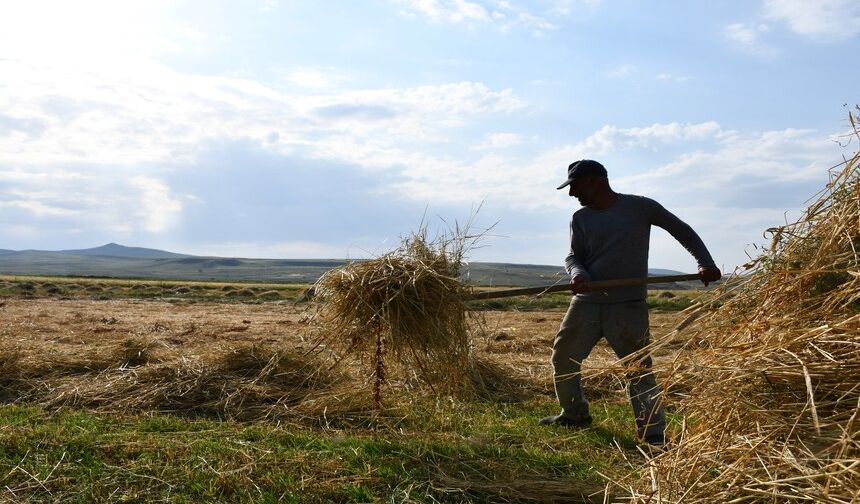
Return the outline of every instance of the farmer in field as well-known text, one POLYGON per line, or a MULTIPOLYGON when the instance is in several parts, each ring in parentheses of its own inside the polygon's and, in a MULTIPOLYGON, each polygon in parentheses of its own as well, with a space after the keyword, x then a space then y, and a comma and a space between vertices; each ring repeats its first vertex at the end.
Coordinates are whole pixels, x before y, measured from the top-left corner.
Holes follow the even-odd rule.
MULTIPOLYGON (((706 284, 720 279, 721 275, 705 245, 693 229, 655 201, 646 197, 616 193, 609 185, 606 168, 594 160, 580 160, 568 166, 568 178, 558 189, 569 186, 569 195, 576 198, 583 207, 573 214, 570 225, 570 250, 565 262, 575 294, 554 341, 552 357, 556 394, 562 409, 561 414, 541 419, 540 424, 574 427, 587 427, 593 421, 581 387, 580 365, 601 337, 605 337, 616 354, 622 359, 649 344, 649 328, 646 285, 588 292, 589 281, 646 277, 651 225, 656 225, 666 230, 692 254, 697 261, 702 281, 706 284)), ((654 445, 663 445, 665 424, 664 412, 659 399, 660 392, 651 369, 651 357, 644 356, 629 374, 629 393, 641 440, 654 445)))

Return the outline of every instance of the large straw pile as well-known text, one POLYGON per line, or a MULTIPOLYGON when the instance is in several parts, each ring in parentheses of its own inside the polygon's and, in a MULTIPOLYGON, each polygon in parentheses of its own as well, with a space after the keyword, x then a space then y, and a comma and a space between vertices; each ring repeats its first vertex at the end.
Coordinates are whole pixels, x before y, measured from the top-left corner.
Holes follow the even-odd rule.
POLYGON ((860 502, 860 326, 860 157, 855 156, 831 174, 831 182, 798 222, 771 230, 773 242, 763 255, 748 266, 752 273, 724 286, 696 326, 697 330, 665 372, 669 397, 677 399, 684 426, 675 447, 650 461, 653 465, 639 477, 620 481, 622 488, 633 489, 634 500, 653 502, 860 502))
POLYGON ((355 262, 327 273, 316 283, 315 292, 322 301, 316 319, 324 341, 329 347, 358 356, 372 369, 374 399, 378 408, 381 404, 381 390, 387 379, 387 371, 393 367, 401 367, 436 390, 450 390, 468 383, 469 348, 465 309, 465 288, 458 280, 466 246, 472 238, 465 233, 458 232, 429 241, 424 230, 405 239, 398 249, 374 259, 355 262))

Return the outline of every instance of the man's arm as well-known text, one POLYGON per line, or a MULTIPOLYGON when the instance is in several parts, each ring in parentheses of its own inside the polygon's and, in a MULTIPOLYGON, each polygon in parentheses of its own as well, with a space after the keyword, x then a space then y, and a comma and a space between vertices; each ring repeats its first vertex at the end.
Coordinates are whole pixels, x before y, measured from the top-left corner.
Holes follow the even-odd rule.
POLYGON ((570 283, 574 286, 573 293, 583 292, 591 278, 583 263, 584 254, 583 249, 583 238, 575 226, 573 219, 571 219, 570 228, 570 250, 565 260, 565 268, 571 277, 570 283))
POLYGON ((652 223, 666 230, 695 258, 698 264, 699 273, 705 285, 721 278, 721 274, 703 241, 691 227, 655 201, 651 200, 653 204, 652 215, 652 223))

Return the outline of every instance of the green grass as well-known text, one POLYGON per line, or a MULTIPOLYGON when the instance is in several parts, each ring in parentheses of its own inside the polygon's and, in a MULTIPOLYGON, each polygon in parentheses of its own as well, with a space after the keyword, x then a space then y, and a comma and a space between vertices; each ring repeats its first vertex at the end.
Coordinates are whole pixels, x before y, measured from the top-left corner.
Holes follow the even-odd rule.
POLYGON ((468 305, 472 310, 491 311, 508 311, 512 310, 521 311, 541 311, 566 309, 570 303, 571 295, 568 293, 551 293, 539 297, 533 296, 520 296, 504 298, 483 300, 469 301, 468 305))
POLYGON ((95 501, 246 502, 374 502, 410 500, 420 502, 493 502, 522 500, 523 482, 568 482, 570 492, 603 487, 598 471, 606 475, 621 464, 621 452, 612 445, 616 442, 634 459, 633 418, 626 403, 594 405, 595 426, 582 431, 538 426, 536 420, 558 408, 552 398, 540 397, 528 403, 512 404, 424 400, 413 403, 406 414, 382 419, 362 419, 335 426, 318 423, 279 425, 272 423, 232 423, 157 415, 99 415, 67 409, 51 415, 37 408, 12 405, 0 406, 0 473, 4 474, 5 500, 91 502, 95 501))
MULTIPOLYGON (((468 305, 472 310, 489 311, 542 311, 565 310, 569 305, 571 297, 570 293, 552 293, 540 297, 530 296, 523 296, 475 301, 470 301, 468 305)), ((694 290, 683 290, 661 291, 651 290, 647 298, 649 308, 659 311, 679 311, 691 306, 704 291, 694 290), (675 297, 665 298, 659 296, 664 292, 669 292, 675 297)))
POLYGON ((683 290, 679 291, 650 291, 647 300, 649 308, 653 310, 670 312, 683 310, 693 305, 701 295, 708 291, 688 290, 690 291, 683 290), (659 297, 662 292, 670 292, 676 297, 667 298, 659 297))

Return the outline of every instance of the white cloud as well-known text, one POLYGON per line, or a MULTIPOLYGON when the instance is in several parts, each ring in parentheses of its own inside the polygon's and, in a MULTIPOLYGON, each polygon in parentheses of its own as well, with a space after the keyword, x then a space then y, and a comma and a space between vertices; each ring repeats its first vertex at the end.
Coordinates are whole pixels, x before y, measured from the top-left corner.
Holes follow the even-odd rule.
POLYGON ((494 90, 481 83, 464 81, 430 86, 341 91, 280 92, 251 80, 182 74, 146 59, 119 71, 86 69, 79 71, 42 62, 30 63, 0 58, 0 75, 4 86, 0 101, 0 181, 6 185, 0 203, 10 220, 34 218, 67 219, 65 227, 80 226, 124 236, 168 233, 182 217, 184 196, 174 194, 162 175, 194 164, 202 151, 231 142, 248 143, 271 153, 357 165, 370 170, 389 170, 433 158, 434 146, 458 141, 458 130, 482 118, 522 110, 526 104, 509 89, 494 90))
POLYGON ((777 49, 762 40, 762 35, 770 30, 766 24, 734 23, 724 27, 724 35, 734 47, 750 54, 763 57, 772 57, 778 53, 777 49))
MULTIPOLYGON (((629 63, 625 63, 611 69, 606 72, 606 76, 611 79, 626 79, 642 73, 637 66, 629 63)), ((666 72, 661 72, 654 75, 654 79, 660 81, 682 83, 690 80, 690 76, 684 75, 677 75, 666 72)))
POLYGON ((492 133, 484 136, 484 140, 470 149, 475 150, 503 149, 518 145, 522 142, 522 136, 514 133, 492 133))
POLYGON ((597 6, 600 2, 596 0, 560 0, 553 2, 545 9, 538 13, 516 2, 501 0, 390 0, 404 7, 404 14, 421 16, 435 23, 492 25, 503 31, 515 28, 523 28, 532 30, 533 35, 540 37, 544 31, 559 29, 558 24, 553 19, 570 16, 573 11, 585 12, 597 6))
POLYGON ((670 73, 660 73, 655 76, 657 80, 669 82, 683 83, 689 81, 692 77, 685 75, 674 75, 670 73))
POLYGON ((124 177, 109 170, 81 166, 61 168, 32 166, 25 170, 0 167, 0 179, 4 184, 4 189, 0 196, 0 206, 5 227, 9 222, 36 223, 42 230, 57 228, 68 234, 73 228, 82 226, 92 230, 103 230, 123 236, 141 232, 155 234, 169 230, 182 215, 182 203, 161 180, 151 176, 124 177))
MULTIPOLYGON (((839 160, 841 153, 831 137, 812 130, 786 129, 744 134, 730 132, 703 147, 687 150, 638 174, 619 178, 612 182, 618 191, 647 195, 658 200, 697 229, 718 262, 730 270, 746 261, 745 246, 761 242, 764 229, 792 220, 806 204, 807 199, 820 190, 827 182, 827 169, 839 160)), ((692 264, 686 252, 665 233, 659 232, 653 238, 652 255, 657 255, 667 264, 692 264)))
POLYGON ((408 88, 391 88, 324 93, 286 94, 250 80, 180 74, 158 64, 141 62, 135 74, 58 71, 55 67, 0 60, 0 75, 6 75, 1 119, 12 118, 5 130, 0 130, 0 164, 50 165, 77 162, 131 166, 140 164, 190 162, 205 144, 230 140, 250 141, 280 153, 300 152, 309 157, 354 160, 373 168, 395 165, 397 152, 424 141, 445 142, 449 131, 460 127, 471 117, 486 114, 507 114, 526 106, 510 89, 496 91, 479 82, 463 82, 408 88))
POLYGON ((65 217, 77 215, 81 212, 74 209, 65 208, 49 205, 35 199, 33 194, 21 193, 20 192, 16 195, 24 199, 12 199, 4 201, 0 201, 0 208, 4 208, 8 210, 13 209, 23 210, 37 218, 50 217, 65 217))
POLYGON ((470 162, 444 159, 423 155, 410 158, 409 166, 399 172, 403 180, 393 182, 388 190, 391 194, 404 195, 422 201, 469 203, 489 198, 505 202, 512 207, 529 209, 554 208, 567 202, 547 197, 548 188, 554 189, 563 179, 564 168, 573 160, 585 158, 598 158, 621 151, 650 150, 663 145, 680 145, 704 141, 716 142, 733 132, 724 132, 715 121, 694 124, 658 123, 643 127, 621 128, 608 124, 577 143, 548 150, 527 161, 492 153, 470 162))
POLYGON ((276 10, 279 6, 279 0, 261 0, 259 3, 259 9, 265 12, 270 12, 276 10))
POLYGON ((635 73, 637 69, 635 65, 629 64, 623 64, 619 66, 612 69, 607 72, 607 76, 614 79, 622 79, 630 76, 635 73))
POLYGON ((791 30, 801 35, 823 39, 845 39, 855 37, 860 31, 860 4, 855 0, 765 0, 763 5, 765 17, 786 22, 791 30))
POLYGON ((398 3, 402 4, 407 8, 418 14, 422 15, 435 22, 461 23, 465 21, 490 22, 491 18, 490 14, 483 6, 478 3, 464 0, 398 0, 398 3))
POLYGON ((719 188, 724 191, 736 191, 741 188, 738 184, 754 182, 758 184, 800 182, 822 179, 828 167, 833 164, 827 161, 836 159, 838 151, 831 136, 823 135, 812 130, 786 129, 746 135, 735 132, 712 136, 714 141, 707 149, 698 149, 682 153, 666 163, 637 175, 623 178, 618 181, 621 186, 642 188, 645 192, 669 196, 680 185, 685 187, 691 202, 695 200, 697 191, 712 188, 719 188))
POLYGON ((138 176, 131 179, 131 185, 140 191, 140 203, 138 207, 138 219, 142 224, 143 229, 151 233, 158 233, 168 230, 176 224, 177 218, 181 215, 182 207, 181 201, 173 196, 169 188, 162 181, 152 177, 144 176, 138 176))
POLYGON ((581 148, 595 155, 608 153, 615 149, 650 148, 656 144, 683 141, 693 141, 717 137, 723 132, 716 122, 710 121, 696 124, 674 122, 670 123, 656 123, 646 127, 621 128, 611 125, 606 125, 585 139, 579 144, 581 148))
POLYGON ((146 3, 116 2, 109 0, 84 0, 73 2, 50 0, 32 0, 5 4, 3 14, 0 18, 0 57, 32 62, 38 61, 69 69, 99 69, 109 64, 117 72, 134 66, 137 58, 150 58, 179 51, 190 52, 205 42, 206 36, 184 24, 175 23, 168 13, 178 5, 165 0, 154 0, 146 3))
POLYGON ((347 80, 347 78, 332 67, 326 67, 324 68, 294 68, 284 73, 283 79, 288 82, 301 88, 321 90, 332 88, 347 80))
POLYGON ((588 12, 599 6, 602 2, 602 0, 554 0, 551 8, 548 12, 559 15, 567 16, 575 12, 579 13, 588 12))
POLYGON ((639 175, 613 178, 623 190, 667 197, 671 199, 697 201, 697 190, 720 187, 737 177, 748 176, 750 180, 787 183, 820 179, 827 166, 827 160, 836 158, 837 152, 830 137, 810 130, 789 129, 747 134, 724 130, 714 121, 694 124, 669 123, 630 128, 606 125, 577 143, 550 149, 527 161, 492 153, 471 162, 460 162, 423 156, 414 158, 408 168, 400 172, 404 179, 391 185, 391 193, 408 195, 420 201, 440 201, 471 202, 484 200, 489 196, 515 207, 535 209, 567 205, 566 201, 546 197, 547 193, 563 180, 563 169, 573 160, 584 158, 609 159, 608 168, 627 151, 639 160, 652 156, 656 149, 664 147, 669 158, 639 175))

